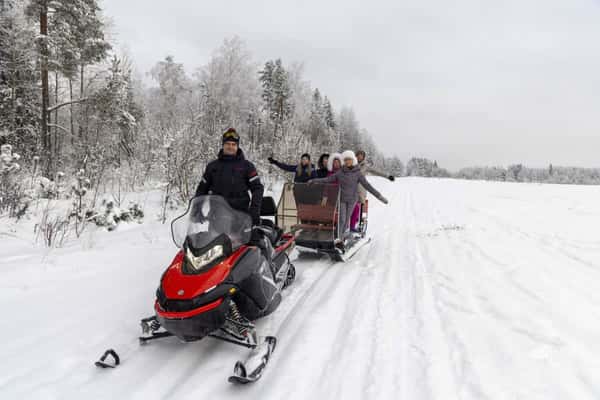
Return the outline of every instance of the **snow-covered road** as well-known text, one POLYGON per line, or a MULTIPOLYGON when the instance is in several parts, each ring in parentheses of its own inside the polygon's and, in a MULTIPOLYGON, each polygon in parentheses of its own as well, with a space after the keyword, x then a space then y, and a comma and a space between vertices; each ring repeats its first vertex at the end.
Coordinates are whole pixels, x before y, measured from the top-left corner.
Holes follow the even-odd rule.
POLYGON ((277 334, 279 343, 264 377, 253 386, 233 386, 225 380, 245 350, 212 339, 185 345, 172 338, 140 347, 137 343, 140 318, 149 315, 160 275, 174 254, 167 226, 149 223, 110 233, 87 233, 81 241, 47 254, 23 241, 0 233, 0 379, 0 399, 195 399, 211 397, 222 399, 599 399, 600 340, 600 187, 559 186, 406 178, 393 183, 372 177, 372 181, 392 202, 387 208, 371 200, 370 231, 374 241, 345 265, 322 259, 297 260, 298 277, 276 314, 258 323, 259 329, 277 334), (108 347, 114 347, 124 360, 117 370, 97 370, 92 362, 108 347))

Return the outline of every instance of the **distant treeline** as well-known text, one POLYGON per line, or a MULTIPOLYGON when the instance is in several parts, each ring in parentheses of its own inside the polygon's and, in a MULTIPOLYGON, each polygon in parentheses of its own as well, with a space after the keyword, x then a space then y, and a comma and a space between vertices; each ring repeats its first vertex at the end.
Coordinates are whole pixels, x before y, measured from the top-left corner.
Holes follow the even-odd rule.
POLYGON ((471 180, 505 181, 512 182, 529 182, 563 184, 596 185, 600 185, 600 168, 563 167, 550 165, 546 168, 531 168, 527 167, 522 164, 514 164, 507 167, 495 166, 497 167, 471 167, 460 169, 457 173, 452 173, 443 168, 439 167, 437 161, 432 161, 426 158, 411 158, 406 166, 406 176, 437 177, 444 177, 471 180))
POLYGON ((479 180, 504 181, 521 182, 532 182, 562 184, 596 185, 600 184, 600 169, 594 168, 564 167, 556 167, 550 164, 548 168, 530 168, 520 164, 517 164, 506 167, 477 167, 463 168, 453 176, 460 179, 479 180))

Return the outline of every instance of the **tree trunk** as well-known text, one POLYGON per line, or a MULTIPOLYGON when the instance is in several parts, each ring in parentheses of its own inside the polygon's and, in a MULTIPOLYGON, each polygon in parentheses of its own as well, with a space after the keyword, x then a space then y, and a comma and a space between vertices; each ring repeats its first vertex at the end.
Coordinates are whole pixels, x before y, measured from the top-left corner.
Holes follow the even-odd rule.
POLYGON ((40 14, 40 34, 43 40, 41 47, 41 70, 42 92, 41 128, 41 138, 43 151, 46 158, 44 167, 46 176, 51 176, 52 168, 52 162, 51 143, 48 127, 48 117, 49 95, 48 68, 48 62, 49 52, 47 44, 48 26, 48 11, 47 4, 45 3, 41 5, 40 14))
MULTIPOLYGON (((59 143, 58 129, 56 126, 54 129, 53 140, 54 154, 53 159, 57 167, 60 159, 60 151, 61 143, 59 143)), ((59 75, 58 71, 55 71, 55 91, 54 95, 55 95, 54 99, 55 105, 59 103, 59 75)), ((54 124, 58 126, 58 110, 55 110, 54 115, 54 124)))
MULTIPOLYGON (((73 114, 73 103, 72 105, 71 103, 69 112, 70 116, 70 132, 71 146, 73 147, 75 143, 74 123, 73 114)), ((73 83, 72 78, 69 78, 69 89, 70 101, 73 101, 73 83)))
MULTIPOLYGON (((84 113, 82 109, 80 109, 79 122, 79 128, 78 133, 80 141, 83 139, 84 135, 84 113)), ((84 98, 84 65, 80 65, 80 89, 79 98, 84 98)), ((83 142, 87 143, 87 140, 83 142)))

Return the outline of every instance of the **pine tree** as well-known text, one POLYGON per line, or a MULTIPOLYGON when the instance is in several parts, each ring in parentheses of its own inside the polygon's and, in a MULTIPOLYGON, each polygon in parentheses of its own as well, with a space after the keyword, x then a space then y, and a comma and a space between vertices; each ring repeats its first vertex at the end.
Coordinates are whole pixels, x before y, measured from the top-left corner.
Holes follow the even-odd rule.
POLYGON ((355 149, 360 147, 360 128, 353 109, 348 107, 345 107, 341 109, 339 116, 339 120, 337 124, 337 128, 340 140, 341 149, 355 149))
MULTIPOLYGON (((39 21, 38 50, 39 66, 41 78, 41 140, 43 152, 45 156, 45 172, 47 176, 53 176, 60 161, 63 138, 59 136, 59 128, 62 136, 69 131, 58 124, 59 109, 65 106, 85 101, 85 98, 59 103, 59 87, 60 75, 73 80, 79 65, 81 72, 81 85, 80 96, 83 96, 83 68, 90 63, 99 61, 105 57, 110 47, 103 37, 103 25, 98 14, 99 10, 96 0, 29 0, 25 13, 34 21, 39 21), (54 96, 54 104, 51 108, 49 75, 51 71, 55 73, 54 96), (51 115, 54 111, 54 120, 51 124, 51 115), (55 128, 52 136, 51 128, 55 128)), ((70 136, 74 135, 71 128, 70 136)))
POLYGON ((273 134, 275 138, 279 138, 283 137, 285 124, 292 116, 294 112, 294 105, 292 101, 292 94, 288 80, 288 76, 280 58, 275 61, 268 61, 264 68, 260 73, 260 79, 263 89, 262 97, 265 103, 265 107, 268 113, 270 119, 274 126, 273 134))
POLYGON ((326 127, 324 117, 322 99, 319 91, 317 87, 313 93, 310 114, 309 129, 309 133, 312 143, 319 145, 323 145, 327 141, 326 134, 326 127))
POLYGON ((335 129, 336 127, 335 119, 335 115, 331 104, 327 96, 325 96, 323 102, 323 110, 327 127, 331 129, 335 129))

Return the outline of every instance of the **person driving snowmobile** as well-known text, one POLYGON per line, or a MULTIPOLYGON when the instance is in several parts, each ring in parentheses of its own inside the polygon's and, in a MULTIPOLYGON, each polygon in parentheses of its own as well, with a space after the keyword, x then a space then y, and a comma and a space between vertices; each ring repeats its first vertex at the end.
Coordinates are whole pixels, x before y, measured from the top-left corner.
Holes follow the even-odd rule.
POLYGON ((252 162, 246 160, 243 151, 239 147, 240 137, 234 128, 230 128, 223 134, 222 147, 218 154, 218 158, 208 164, 195 193, 195 197, 200 195, 213 194, 223 196, 232 208, 246 212, 251 216, 253 225, 260 225, 260 212, 264 189, 256 169, 252 162), (253 195, 251 199, 248 191, 253 195))
POLYGON ((353 151, 348 150, 342 153, 342 157, 344 161, 344 166, 336 173, 325 178, 312 179, 307 183, 310 185, 316 183, 329 183, 338 182, 340 186, 339 232, 339 238, 342 242, 349 232, 350 218, 354 208, 358 200, 358 185, 360 184, 382 202, 387 205, 389 201, 372 186, 368 182, 358 167, 358 161, 353 151))
POLYGON ((272 259, 272 245, 268 237, 274 237, 272 231, 277 228, 270 226, 263 226, 260 215, 264 189, 255 166, 250 161, 246 160, 243 151, 239 147, 240 137, 234 128, 229 128, 223 135, 222 146, 217 159, 208 164, 195 193, 195 197, 208 194, 220 195, 227 201, 232 208, 246 212, 251 216, 253 225, 251 238, 249 243, 260 248, 272 269, 274 270, 272 259), (248 194, 249 190, 252 195, 251 200, 248 194))

